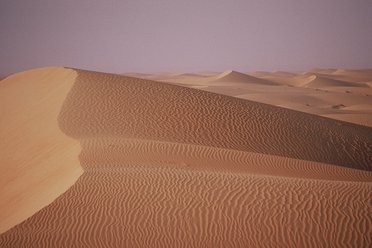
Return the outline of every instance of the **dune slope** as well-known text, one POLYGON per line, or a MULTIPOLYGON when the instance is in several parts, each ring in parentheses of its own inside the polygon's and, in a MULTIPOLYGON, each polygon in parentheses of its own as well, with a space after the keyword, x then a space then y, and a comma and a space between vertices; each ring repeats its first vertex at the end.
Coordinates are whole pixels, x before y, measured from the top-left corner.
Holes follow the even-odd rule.
POLYGON ((368 170, 372 169, 372 129, 273 106, 193 89, 162 83, 111 74, 98 73, 85 71, 79 71, 79 76, 68 96, 61 111, 60 118, 60 126, 66 134, 78 139, 107 136, 156 140, 209 146, 276 155, 294 158, 321 162, 368 170))

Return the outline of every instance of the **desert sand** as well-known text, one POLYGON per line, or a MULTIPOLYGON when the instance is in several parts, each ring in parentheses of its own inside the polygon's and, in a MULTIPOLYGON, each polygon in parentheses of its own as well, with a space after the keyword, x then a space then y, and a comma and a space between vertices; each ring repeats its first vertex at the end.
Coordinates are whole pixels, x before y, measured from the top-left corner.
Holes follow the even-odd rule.
POLYGON ((367 126, 372 127, 372 70, 366 70, 317 69, 308 72, 300 73, 292 73, 279 71, 275 72, 255 72, 247 74, 229 70, 222 73, 206 74, 176 74, 178 75, 166 74, 152 75, 136 74, 137 77, 176 84, 184 86, 255 101, 300 111, 330 118, 367 126))
POLYGON ((59 67, 47 67, 15 74, 0 81, 0 154, 1 164, 0 247, 345 247, 368 247, 372 245, 372 93, 371 89, 372 73, 368 70, 316 70, 304 73, 268 72, 244 73, 232 71, 195 74, 188 73, 155 75, 145 74, 120 75, 59 67))
POLYGON ((80 150, 79 142, 64 135, 58 127, 57 118, 63 102, 77 75, 75 71, 62 68, 44 68, 29 72, 19 73, 0 81, 0 114, 1 118, 0 125, 0 173, 1 177, 0 184, 0 232, 4 232, 15 224, 24 220, 51 202, 70 187, 82 173, 78 158, 80 150))

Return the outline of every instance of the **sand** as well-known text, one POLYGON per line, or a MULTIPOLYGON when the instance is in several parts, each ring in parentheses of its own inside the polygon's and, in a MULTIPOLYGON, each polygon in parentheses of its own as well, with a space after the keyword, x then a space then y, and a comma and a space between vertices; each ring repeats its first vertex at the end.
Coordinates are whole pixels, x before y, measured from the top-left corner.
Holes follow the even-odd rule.
POLYGON ((77 75, 75 71, 62 68, 44 68, 17 74, 9 77, 0 82, 0 173, 1 177, 0 184, 0 232, 3 232, 33 214, 52 201, 72 185, 82 172, 78 158, 80 147, 78 142, 64 135, 58 127, 57 118, 64 100, 72 86, 77 75))
MULTIPOLYGON (((278 72, 279 77, 291 77, 300 84, 285 84, 267 79, 267 73, 247 74, 231 71, 221 73, 149 75, 135 74, 127 76, 65 68, 42 68, 14 75, 0 83, 2 121, 0 130, 2 148, 14 142, 0 158, 11 152, 19 157, 18 161, 10 159, 1 162, 2 178, 13 178, 3 182, 8 190, 1 194, 1 209, 18 217, 5 222, 1 217, 2 232, 0 239, 0 247, 260 247, 367 247, 372 245, 372 127, 323 117, 336 112, 312 113, 306 110, 306 102, 316 102, 321 106, 333 105, 329 111, 369 112, 369 96, 333 91, 318 91, 308 86, 309 75, 278 72), (36 195, 32 200, 11 204, 4 200, 2 195, 18 199, 30 194, 36 195), (335 104, 330 95, 341 101, 351 94, 349 101, 335 104), (292 106, 279 107, 279 100, 292 106), (18 212, 13 211, 14 205, 22 205, 18 212), (39 207, 29 211, 36 202, 39 207), (12 185, 14 179, 21 182, 12 185), (11 166, 18 169, 10 172, 11 166), (56 146, 50 151, 51 143, 56 146)), ((332 85, 337 79, 331 78, 332 84, 325 83, 325 87, 356 87, 348 85, 332 85)), ((361 81, 357 88, 369 88, 361 81)))
POLYGON ((372 116, 369 110, 372 110, 372 84, 370 84, 372 77, 372 70, 350 70, 328 69, 316 69, 311 71, 302 73, 292 73, 279 71, 275 72, 265 72, 261 71, 248 74, 234 71, 226 71, 222 73, 206 74, 193 74, 192 76, 163 74, 155 75, 147 75, 142 78, 155 80, 203 90, 268 104, 300 111, 330 118, 367 126, 372 127, 372 116), (334 109, 335 105, 343 105, 346 107, 355 109, 334 109), (367 108, 357 109, 353 107, 361 105, 370 106, 367 108))

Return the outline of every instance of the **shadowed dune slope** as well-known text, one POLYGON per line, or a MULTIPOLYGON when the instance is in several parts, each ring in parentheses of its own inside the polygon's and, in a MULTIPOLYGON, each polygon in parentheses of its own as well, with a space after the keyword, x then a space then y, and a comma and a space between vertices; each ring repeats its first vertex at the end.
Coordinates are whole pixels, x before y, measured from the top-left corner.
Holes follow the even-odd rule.
POLYGON ((0 233, 21 222, 51 202, 72 185, 81 173, 81 168, 77 157, 80 151, 79 143, 75 140, 66 136, 58 127, 57 118, 64 100, 72 86, 77 75, 74 70, 60 67, 50 67, 27 71, 10 76, 0 82, 0 233))
POLYGON ((63 106, 60 115, 60 127, 66 134, 78 139, 111 136, 126 138, 135 138, 193 144, 276 155, 299 159, 316 161, 367 170, 372 170, 372 128, 365 127, 264 104, 188 88, 135 78, 110 74, 78 70, 79 75, 63 106))

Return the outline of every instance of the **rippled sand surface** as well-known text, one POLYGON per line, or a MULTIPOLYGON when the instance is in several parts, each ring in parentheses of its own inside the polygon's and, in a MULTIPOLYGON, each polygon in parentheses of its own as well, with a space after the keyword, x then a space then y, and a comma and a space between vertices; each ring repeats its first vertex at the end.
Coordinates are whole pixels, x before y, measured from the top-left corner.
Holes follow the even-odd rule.
MULTIPOLYGON (((272 75, 261 74, 252 76, 236 72, 211 75, 184 74, 156 79, 167 83, 142 78, 63 68, 42 68, 11 76, 0 82, 1 138, 1 181, 4 187, 1 191, 1 212, 7 211, 13 218, 1 219, 0 247, 344 247, 369 247, 372 243, 372 128, 297 110, 237 97, 233 91, 282 86, 281 80, 271 80, 272 75)), ((300 87, 309 90, 320 85, 331 87, 350 78, 334 79, 281 73, 280 77, 287 77, 304 80, 300 87)), ((340 87, 369 87, 367 83, 353 82, 359 86, 341 84, 340 87)))

